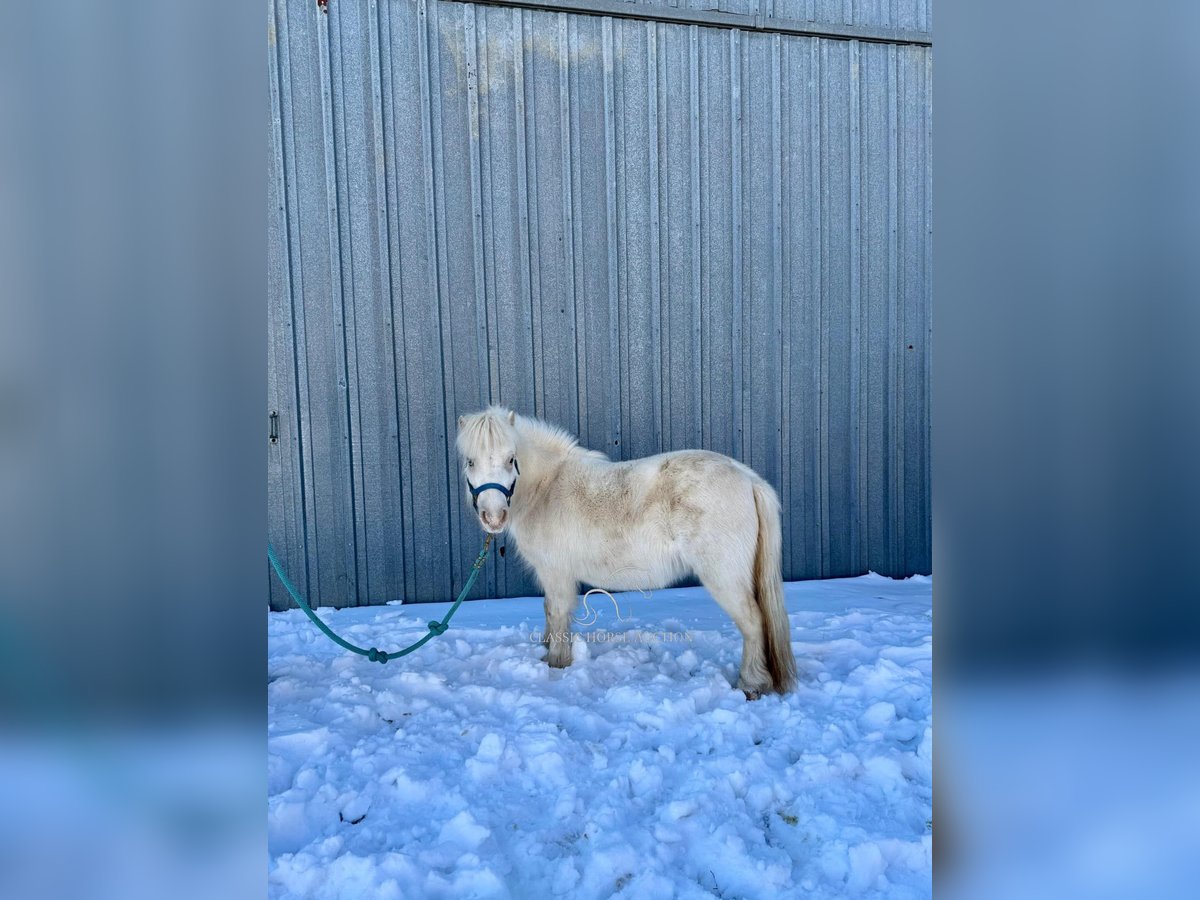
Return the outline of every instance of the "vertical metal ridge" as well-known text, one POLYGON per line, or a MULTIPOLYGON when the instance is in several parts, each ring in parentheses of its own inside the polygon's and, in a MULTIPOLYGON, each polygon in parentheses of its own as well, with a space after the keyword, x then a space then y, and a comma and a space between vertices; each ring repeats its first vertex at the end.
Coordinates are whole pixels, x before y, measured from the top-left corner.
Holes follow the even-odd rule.
POLYGON ((662 233, 660 225, 661 176, 659 160, 659 151, 662 140, 659 111, 659 90, 661 84, 657 44, 658 24, 647 22, 648 118, 648 142, 650 153, 649 195, 650 203, 651 344, 656 356, 652 374, 655 422, 659 453, 665 448, 664 442, 662 305, 662 233))
MULTIPOLYGON (((416 0, 417 33, 414 37, 417 53, 417 64, 422 164, 425 231, 425 268, 435 292, 434 302, 436 307, 436 289, 438 278, 438 266, 435 224, 435 194, 433 170, 432 105, 426 0, 416 0)), ((411 529, 408 533, 416 536, 416 492, 414 486, 413 401, 408 386, 413 382, 408 369, 407 347, 402 335, 398 343, 405 348, 405 389, 404 413, 407 444, 401 463, 401 472, 404 479, 403 494, 408 501, 404 514, 406 523, 411 529)), ((411 560, 412 578, 406 577, 406 599, 416 596, 421 587, 417 580, 417 550, 414 539, 405 549, 407 560, 411 560)), ((403 294, 401 300, 401 321, 406 335, 408 325, 403 294)), ((441 393, 443 406, 445 402, 443 378, 441 393)))
MULTIPOLYGON (((330 223, 336 218, 331 213, 331 198, 335 192, 331 190, 330 159, 332 140, 328 108, 328 93, 326 85, 328 67, 327 48, 323 37, 326 33, 326 21, 314 16, 315 33, 314 38, 317 46, 316 79, 320 95, 321 159, 324 167, 323 220, 325 232, 324 239, 328 248, 328 257, 324 274, 330 285, 331 301, 341 302, 334 292, 339 279, 335 278, 333 227, 330 223)), ((325 536, 316 515, 318 495, 317 487, 318 475, 317 457, 315 453, 312 461, 314 512, 314 530, 311 536, 314 554, 319 564, 322 560, 322 548, 325 536)), ((306 338, 309 342, 305 349, 306 362, 312 363, 312 337, 306 327, 306 338)), ((323 587, 319 568, 317 572, 318 586, 323 587)), ((318 323, 316 328, 319 332, 319 318, 314 316, 318 323)), ((310 393, 313 388, 311 379, 309 383, 310 393)))
MULTIPOLYGON (((829 577, 831 566, 830 527, 829 438, 829 344, 828 275, 826 263, 829 253, 829 241, 826 229, 822 228, 820 234, 821 283, 820 294, 820 386, 820 477, 821 577, 829 577)), ((817 81, 820 86, 820 130, 819 149, 821 162, 819 180, 822 224, 828 219, 830 202, 827 172, 829 151, 827 100, 825 93, 826 84, 820 73, 827 70, 828 43, 821 41, 817 81)))
MULTIPOLYGON (((384 50, 382 24, 376 0, 369 0, 368 9, 374 11, 365 26, 368 44, 368 66, 371 102, 370 118, 373 138, 375 223, 377 231, 376 250, 379 262, 377 290, 386 296, 386 320, 389 330, 387 346, 392 380, 392 408, 397 436, 400 429, 397 390, 394 332, 395 313, 392 288, 391 259, 392 234, 387 174, 393 155, 389 150, 385 136, 384 76, 384 50)), ((394 600, 403 597, 404 561, 399 547, 395 548, 400 561, 398 579, 390 579, 383 599, 394 600), (395 585, 399 585, 401 596, 389 595, 395 585)), ((369 531, 373 524, 368 520, 363 536, 368 538, 367 583, 369 593, 372 588, 369 531)), ((394 571, 386 555, 379 563, 384 572, 394 571)), ((400 521, 400 547, 405 545, 402 515, 400 521)), ((384 531, 384 525, 380 521, 379 530, 384 531)))
MULTIPOLYGON (((791 226, 792 194, 790 155, 792 120, 792 96, 790 88, 791 42, 781 44, 778 80, 779 88, 779 105, 781 109, 779 163, 781 218, 780 226, 781 238, 780 276, 782 291, 780 298, 779 325, 781 354, 779 395, 780 415, 780 463, 781 471, 779 493, 783 509, 791 510, 796 468, 790 459, 791 437, 792 348, 791 341, 792 291, 792 230, 791 226)), ((783 563, 785 571, 795 571, 796 516, 784 516, 783 563)))
MULTIPOLYGON (((617 219, 619 248, 618 259, 619 272, 618 285, 618 372, 621 433, 618 457, 625 459, 630 457, 627 435, 633 432, 632 414, 630 356, 630 342, 631 318, 629 308, 628 286, 630 281, 628 242, 629 238, 627 148, 628 115, 625 105, 625 90, 624 67, 619 68, 614 65, 615 118, 620 124, 615 129, 616 153, 622 164, 617 169, 617 219)), ((614 44, 614 57, 625 60, 625 39, 626 23, 620 22, 615 25, 614 44)))
MULTIPOLYGON (((276 0, 270 0, 267 11, 268 53, 268 99, 270 119, 270 157, 268 161, 267 214, 268 283, 267 296, 267 411, 278 410, 281 427, 281 470, 284 451, 287 447, 285 419, 287 408, 280 395, 291 393, 278 385, 278 377, 285 369, 275 349, 283 334, 295 334, 289 323, 277 325, 277 297, 281 308, 283 295, 290 300, 293 295, 289 270, 290 266, 288 240, 276 234, 276 228, 285 233, 289 219, 286 207, 286 193, 282 131, 282 89, 279 71, 278 16, 276 0), (281 290, 273 291, 273 276, 277 270, 281 290)), ((286 565, 294 568, 292 541, 279 538, 280 532, 287 534, 292 516, 282 513, 276 519, 271 497, 274 474, 270 447, 268 447, 267 463, 268 519, 268 540, 283 546, 280 552, 286 565)), ((291 608, 286 593, 280 591, 268 565, 267 574, 267 596, 269 610, 281 610, 291 608)), ((294 492, 296 480, 288 477, 281 471, 278 476, 282 487, 294 492)), ((280 307, 278 317, 290 318, 280 307)), ((294 368, 294 351, 289 360, 294 368)))
POLYGON ((577 58, 579 17, 575 16, 564 16, 567 37, 566 52, 559 60, 564 69, 567 88, 565 111, 569 121, 567 151, 571 216, 568 225, 568 239, 572 250, 569 274, 572 287, 571 336, 575 359, 576 415, 576 434, 583 435, 589 434, 588 383, 587 318, 581 308, 586 299, 584 293, 582 260, 586 255, 582 233, 582 224, 587 214, 583 203, 580 167, 582 163, 582 154, 579 145, 581 129, 578 119, 578 103, 572 102, 572 96, 582 96, 582 90, 578 84, 578 64, 572 66, 572 61, 577 58), (572 92, 572 79, 577 82, 572 92))
MULTIPOLYGON (((311 593, 314 586, 312 567, 316 565, 315 555, 310 551, 309 534, 314 527, 315 509, 311 459, 312 445, 311 423, 308 404, 310 397, 308 381, 306 319, 304 301, 304 278, 300 224, 300 204, 297 187, 298 179, 297 164, 293 153, 288 179, 289 168, 285 157, 284 173, 286 202, 297 210, 295 219, 288 227, 288 252, 294 251, 289 276, 292 280, 293 295, 291 309, 293 324, 293 345, 295 356, 297 424, 303 531, 300 540, 303 564, 302 583, 311 593), (296 297, 301 301, 297 310, 296 297)), ((291 60, 289 53, 287 68, 281 68, 281 77, 286 78, 288 102, 280 111, 286 118, 292 146, 296 146, 291 60)))
POLYGON ((567 52, 562 59, 567 87, 567 115, 569 119, 569 138, 567 153, 571 203, 568 234, 571 250, 570 280, 572 289, 570 336, 575 355, 576 401, 576 434, 583 435, 589 434, 588 381, 588 346, 587 317, 583 310, 586 299, 586 287, 583 282, 586 254, 582 226, 587 213, 583 198, 581 179, 582 151, 580 144, 582 128, 579 122, 579 104, 571 101, 573 96, 582 96, 583 91, 578 84, 578 63, 571 65, 577 59, 579 16, 566 16, 567 52), (572 79, 576 83, 572 91, 572 79))
MULTIPOLYGON (((290 78, 290 54, 286 69, 280 58, 288 45, 286 24, 282 24, 279 1, 272 0, 269 19, 276 39, 269 55, 269 86, 272 111, 272 139, 277 165, 276 179, 282 216, 280 253, 287 298, 280 312, 287 316, 285 345, 291 349, 290 360, 276 362, 280 369, 287 367, 291 372, 291 399, 295 422, 284 425, 281 441, 289 433, 295 436, 294 446, 287 454, 294 477, 287 486, 291 497, 292 524, 298 527, 298 533, 291 533, 283 549, 285 561, 302 591, 309 592, 308 574, 307 513, 305 504, 304 449, 302 418, 306 419, 305 408, 300 401, 300 347, 297 343, 296 298, 295 270, 300 264, 294 249, 300 235, 291 235, 298 217, 294 214, 299 205, 291 195, 295 188, 295 176, 289 179, 288 173, 292 155, 284 138, 285 104, 292 146, 295 140, 290 108, 292 97, 290 78)), ((285 591, 281 593, 283 608, 298 608, 285 591)))
POLYGON ((851 428, 850 473, 852 508, 850 518, 850 557, 854 571, 861 571, 866 558, 861 534, 870 529, 860 529, 860 520, 866 510, 863 452, 863 414, 865 407, 862 397, 864 354, 861 347, 863 306, 861 297, 863 256, 861 250, 861 201, 864 179, 862 171, 862 106, 860 73, 861 59, 861 43, 851 40, 848 53, 850 94, 849 103, 849 202, 850 208, 849 253, 850 301, 850 421, 851 428))
MULTIPOLYGON (((923 465, 924 473, 922 508, 922 520, 931 522, 932 480, 931 476, 932 388, 931 372, 932 362, 932 297, 933 275, 932 246, 932 115, 933 61, 931 53, 923 53, 925 76, 921 108, 924 121, 922 156, 923 162, 924 192, 923 217, 925 225, 922 235, 924 242, 924 268, 922 273, 925 339, 922 353, 924 368, 923 405, 923 465)), ((911 566, 914 570, 932 572, 932 540, 931 527, 921 531, 922 549, 921 558, 911 566)), ((926 27, 928 27, 929 5, 926 1, 926 27)))
MULTIPOLYGON (((483 181, 482 143, 484 124, 482 120, 480 95, 481 55, 477 16, 478 6, 466 2, 461 7, 463 26, 462 55, 466 65, 466 122, 469 150, 470 187, 471 273, 473 278, 475 334, 475 378, 477 402, 480 407, 488 406, 493 396, 493 386, 490 380, 491 365, 489 352, 488 305, 486 282, 487 259, 486 255, 484 209, 487 202, 483 181)), ((460 514, 455 534, 458 540, 452 557, 458 580, 466 577, 469 557, 475 554, 464 538, 464 525, 460 514)), ((447 460, 448 476, 457 473, 451 435, 455 433, 457 407, 448 411, 447 426, 447 460)), ((475 589, 482 594, 490 593, 488 585, 494 583, 495 567, 491 568, 475 589)), ((451 488, 449 495, 452 507, 454 492, 451 488)), ((454 396, 457 404, 459 394, 455 389, 454 396)))
POLYGON ((713 92, 705 86, 710 84, 711 55, 708 49, 710 42, 706 41, 697 48, 700 56, 697 149, 697 188, 699 195, 698 217, 701 223, 701 248, 699 296, 700 314, 696 326, 701 329, 698 365, 699 397, 698 416, 700 424, 699 447, 712 448, 714 444, 711 399, 713 377, 712 373, 711 346, 713 342, 712 317, 713 300, 711 284, 712 272, 711 199, 709 195, 711 175, 711 151, 703 152, 702 137, 709 134, 709 106, 713 92))
MULTIPOLYGON (((541 255, 539 196, 539 184, 536 176, 537 138, 535 123, 537 116, 536 72, 530 59, 532 76, 528 87, 534 110, 533 115, 527 115, 524 124, 527 157, 527 190, 525 207, 529 218, 530 302, 531 324, 531 347, 533 355, 534 401, 534 416, 545 415, 545 365, 544 328, 542 320, 542 281, 540 268, 535 266, 541 255), (532 167, 533 177, 528 176, 532 167)), ((533 42, 531 15, 528 11, 520 11, 522 32, 521 48, 522 58, 533 42)))
MULTIPOLYGON (((287 325, 277 325, 277 298, 285 295, 290 299, 292 292, 287 270, 289 265, 287 241, 275 235, 276 223, 281 230, 286 229, 288 220, 285 204, 280 99, 281 94, 278 69, 277 13, 275 0, 268 4, 268 98, 270 117, 270 144, 271 156, 268 162, 267 218, 268 260, 267 324, 268 328, 267 353, 267 391, 268 417, 274 409, 280 419, 284 418, 286 407, 279 397, 278 375, 281 367, 275 347, 281 338, 280 329, 289 334, 287 325), (273 290, 276 269, 280 271, 280 291, 273 290)), ((288 479, 282 471, 286 448, 286 423, 281 422, 280 473, 275 476, 270 446, 267 454, 268 502, 268 541, 281 546, 280 552, 286 565, 291 565, 293 555, 291 535, 287 534, 292 517, 283 512, 276 519, 272 496, 272 488, 277 476, 282 488, 294 489, 295 479, 288 479), (280 539, 279 531, 283 531, 287 539, 280 539)), ((268 566, 267 575, 267 592, 269 609, 288 609, 289 604, 286 592, 280 592, 268 566)))
MULTIPOLYGON (((562 240, 564 267, 570 288, 568 305, 574 318, 576 311, 576 302, 574 248, 574 233, 572 209, 573 194, 571 140, 570 90, 568 61, 570 52, 568 28, 569 16, 560 12, 557 16, 558 26, 559 100, 560 130, 562 209, 563 213, 562 240)), ((579 374, 579 347, 573 347, 575 371, 575 432, 579 432, 580 381, 579 374)))
POLYGON ((672 414, 673 410, 672 381, 670 374, 671 352, 671 320, 669 235, 662 228, 663 208, 669 216, 669 157, 664 166, 662 154, 668 143, 667 124, 663 109, 667 102, 662 90, 666 77, 666 64, 665 55, 668 51, 669 34, 662 26, 655 25, 655 63, 653 84, 655 142, 653 171, 656 176, 653 192, 656 212, 654 218, 655 242, 658 248, 658 334, 654 341, 658 358, 658 392, 661 397, 658 422, 661 449, 672 449, 672 414), (658 52, 658 36, 663 38, 663 53, 658 52))
MULTIPOLYGON (((774 255, 772 261, 772 288, 774 296, 775 339, 779 347, 779 390, 775 392, 774 400, 776 409, 775 450, 779 468, 778 479, 779 495, 786 510, 791 494, 791 479, 787 478, 790 437, 788 426, 791 410, 787 400, 787 386, 791 381, 791 361, 790 332, 791 312, 789 308, 786 275, 788 260, 787 224, 785 196, 790 196, 787 180, 786 148, 791 125, 791 111, 788 106, 791 96, 785 75, 787 68, 787 45, 776 37, 772 47, 772 77, 774 81, 772 120, 772 162, 774 185, 774 255)), ((784 559, 787 566, 792 557, 792 517, 784 517, 784 559)))
POLYGON ((620 356, 620 332, 621 324, 617 251, 617 192, 615 96, 614 26, 612 17, 604 17, 601 21, 603 77, 606 217, 606 257, 608 285, 607 300, 609 315, 608 344, 608 370, 610 395, 607 437, 618 451, 613 453, 618 458, 622 433, 620 404, 613 404, 610 399, 621 397, 620 356))
POLYGON ((821 292, 823 280, 821 249, 822 220, 821 181, 821 132, 820 41, 808 41, 808 61, 810 77, 808 83, 809 116, 808 123, 808 159, 810 183, 807 199, 809 213, 808 232, 808 246, 816 251, 808 259, 810 317, 814 322, 809 340, 810 356, 808 361, 812 383, 819 386, 815 398, 817 435, 808 441, 806 452, 806 489, 812 500, 808 505, 810 512, 805 521, 806 549, 814 550, 813 570, 819 578, 823 569, 822 555, 824 518, 821 501, 822 481, 820 404, 822 391, 821 370, 823 343, 821 331, 821 292))
POLYGON ((751 176, 753 161, 753 153, 749 125, 751 102, 745 87, 752 84, 750 68, 752 37, 744 34, 739 42, 737 68, 741 106, 737 131, 740 202, 740 222, 736 234, 739 245, 739 255, 734 275, 739 285, 739 308, 738 313, 739 353, 735 363, 740 388, 736 401, 739 406, 739 442, 736 446, 738 458, 750 465, 753 446, 754 421, 748 421, 748 417, 753 408, 753 353, 747 353, 747 335, 753 335, 754 288, 752 274, 753 252, 747 248, 752 241, 747 235, 747 220, 751 222, 749 234, 753 235, 753 182, 751 176))
POLYGON ((898 61, 895 47, 889 47, 887 53, 887 89, 885 93, 888 113, 888 318, 884 368, 886 407, 883 442, 887 449, 883 461, 883 473, 889 538, 887 552, 889 574, 901 568, 896 533, 897 512, 895 454, 893 437, 896 428, 897 400, 895 389, 895 376, 897 336, 896 316, 899 299, 898 276, 898 183, 899 173, 897 116, 899 103, 898 88, 898 61))
MULTIPOLYGON (((368 480, 367 461, 362 452, 364 428, 363 403, 363 361, 359 352, 359 290, 356 282, 361 268, 371 269, 370 264, 360 267, 355 262, 353 249, 357 243, 355 226, 353 188, 351 181, 347 116, 344 110, 342 117, 343 175, 347 240, 344 245, 349 248, 350 270, 348 280, 352 320, 347 331, 347 370, 353 372, 353 385, 350 391, 352 428, 348 448, 351 459, 352 490, 356 549, 356 597, 359 605, 370 604, 372 562, 369 543, 374 533, 374 524, 367 508, 368 480)), ((344 105, 346 93, 345 20, 340 14, 338 18, 339 67, 342 71, 341 93, 344 105)), ((367 53, 364 67, 368 76, 375 64, 376 56, 371 45, 369 24, 361 20, 365 3, 355 10, 357 27, 367 35, 367 53)), ((372 127, 373 100, 363 97, 363 125, 372 127)), ((377 293, 380 284, 376 280, 375 289, 377 293)))
MULTIPOLYGON (((499 371, 501 345, 498 339, 496 284, 494 192, 491 128, 490 92, 486 87, 491 83, 489 54, 491 43, 487 35, 488 9, 472 6, 471 24, 464 52, 475 66, 473 115, 468 129, 472 140, 472 187, 478 186, 478 198, 473 193, 475 249, 473 260, 476 288, 476 320, 483 325, 477 333, 476 365, 481 395, 481 406, 501 401, 501 387, 499 371)), ((496 596, 501 564, 490 567, 484 575, 480 589, 485 596, 496 596)), ((474 555, 468 541, 463 547, 464 554, 474 555)))
POLYGON ((345 425, 344 446, 348 460, 349 500, 354 579, 351 587, 354 606, 362 605, 366 579, 365 564, 365 534, 360 535, 360 529, 365 528, 365 512, 362 508, 362 457, 354 451, 356 439, 361 433, 361 405, 357 351, 357 336, 354 280, 355 276, 354 243, 347 156, 349 144, 346 130, 345 63, 342 47, 343 10, 339 8, 327 21, 326 35, 329 54, 329 79, 333 167, 333 199, 336 212, 334 220, 337 235, 336 252, 341 321, 341 346, 345 401, 345 425))
POLYGON ((393 388, 392 397, 396 428, 394 447, 397 459, 398 492, 402 507, 394 513, 399 524, 400 545, 393 549, 399 560, 398 586, 401 592, 400 601, 410 595, 409 536, 412 532, 409 509, 410 502, 404 503, 407 479, 404 473, 403 437, 408 435, 407 414, 402 416, 399 386, 407 381, 405 351, 402 340, 397 342, 397 335, 404 332, 403 323, 397 331, 397 320, 403 316, 403 292, 402 277, 396 278, 395 272, 402 269, 399 235, 395 220, 398 204, 390 203, 389 190, 391 183, 388 174, 396 169, 392 72, 391 23, 387 3, 378 4, 371 0, 376 10, 375 22, 378 60, 373 87, 377 90, 378 184, 383 251, 380 259, 386 267, 386 275, 382 280, 387 289, 388 318, 391 328, 388 338, 391 351, 393 388), (395 296, 398 289, 401 295, 400 310, 396 307, 395 296), (393 245, 397 249, 395 265, 392 258, 393 245))
MULTIPOLYGON (((401 528, 402 588, 404 601, 412 597, 416 592, 417 563, 413 537, 416 533, 413 511, 412 472, 412 422, 409 391, 408 351, 404 337, 407 332, 403 278, 407 268, 399 223, 400 207, 398 196, 395 210, 389 210, 390 222, 394 223, 395 263, 390 269, 394 282, 392 297, 392 334, 397 430, 395 449, 397 453, 401 508, 398 512, 401 528), (398 307, 395 301, 397 291, 400 297, 398 307)), ((381 45, 387 47, 387 65, 383 81, 385 104, 385 132, 390 138, 392 164, 389 185, 399 192, 394 163, 400 157, 396 145, 396 106, 391 5, 384 3, 378 6, 380 13, 381 45)), ((422 134, 427 134, 427 129, 421 127, 422 134)))
POLYGON ((733 297, 731 316, 732 340, 731 372, 732 376, 733 432, 731 436, 731 447, 738 458, 745 458, 743 412, 742 329, 743 300, 742 191, 742 33, 733 29, 730 34, 731 136, 731 166, 732 262, 731 266, 733 297))
MULTIPOLYGON (((771 200, 772 242, 771 321, 775 325, 772 352, 778 355, 778 371, 782 377, 783 367, 783 340, 782 327, 784 298, 783 293, 782 194, 783 168, 782 145, 782 104, 783 98, 781 37, 773 34, 770 46, 771 51, 770 70, 773 83, 771 93, 771 139, 770 157, 772 164, 771 178, 772 194, 771 200)), ((783 397, 778 394, 774 399, 776 404, 774 419, 776 423, 774 446, 777 472, 769 472, 767 477, 774 477, 781 487, 786 468, 782 443, 783 397)))
POLYGON ((497 291, 496 248, 497 244, 495 202, 495 160, 492 143, 493 122, 490 90, 478 90, 478 84, 489 85, 492 81, 490 57, 492 42, 488 35, 488 9, 484 7, 481 16, 477 10, 476 19, 478 72, 477 95, 477 107, 479 166, 482 207, 481 232, 486 344, 486 357, 481 360, 481 375, 486 374, 488 387, 487 402, 500 402, 503 397, 501 378, 503 346, 499 339, 498 328, 499 313, 497 291))
POLYGON ((342 12, 339 8, 336 15, 328 17, 326 33, 329 50, 329 103, 332 114, 330 132, 333 137, 330 147, 333 163, 333 185, 334 221, 337 237, 332 258, 336 258, 338 294, 341 317, 342 370, 345 383, 345 422, 344 447, 348 463, 351 551, 353 562, 353 583, 347 587, 356 605, 363 605, 362 593, 366 576, 361 567, 365 560, 363 542, 365 535, 360 535, 361 475, 362 459, 354 450, 355 436, 361 429, 356 342, 356 310, 354 306, 354 261, 352 252, 347 249, 353 246, 349 205, 349 182, 346 155, 349 142, 346 133, 344 93, 344 60, 341 51, 342 12), (333 59, 333 34, 338 38, 336 68, 333 59))
POLYGON ((329 279, 331 299, 336 316, 334 323, 341 335, 341 353, 336 362, 341 371, 342 409, 338 410, 340 424, 346 430, 341 434, 343 449, 346 455, 349 496, 339 498, 339 513, 349 512, 350 524, 348 529, 342 523, 342 530, 348 530, 350 539, 339 548, 345 558, 343 566, 347 583, 345 596, 352 597, 357 606, 357 536, 354 518, 355 488, 353 481, 353 459, 350 449, 352 428, 350 407, 349 376, 346 343, 346 314, 337 168, 338 143, 336 134, 338 113, 333 102, 333 87, 334 75, 331 54, 330 24, 327 16, 317 16, 319 82, 321 86, 321 109, 324 143, 326 218, 329 253, 329 279))
MULTIPOLYGON (((442 577, 441 591, 447 591, 458 578, 457 536, 460 529, 460 506, 453 502, 456 495, 452 478, 456 468, 450 462, 454 450, 448 435, 453 434, 455 390, 453 368, 448 362, 453 360, 453 330, 446 327, 446 310, 450 301, 448 284, 449 254, 444 229, 437 226, 446 220, 445 178, 441 128, 442 112, 441 92, 433 90, 433 72, 437 71, 440 84, 440 43, 436 38, 435 28, 440 27, 429 16, 426 0, 417 0, 426 10, 426 39, 429 43, 427 59, 430 73, 430 117, 432 204, 430 243, 435 249, 439 341, 441 348, 440 361, 442 373, 442 416, 444 433, 447 437, 444 461, 443 478, 450 505, 446 536, 447 557, 450 563, 442 577)), ((434 0, 433 10, 438 9, 438 2, 434 0)))
MULTIPOLYGON (((536 388, 537 376, 533 311, 532 267, 530 244, 528 159, 526 143, 526 130, 530 118, 526 112, 526 104, 524 20, 525 11, 515 8, 511 12, 511 24, 513 44, 513 93, 514 111, 513 130, 516 164, 516 187, 518 199, 518 258, 521 297, 519 303, 529 305, 531 377, 534 382, 533 394, 536 402, 536 388)), ((505 558, 502 567, 503 571, 504 595, 510 595, 520 576, 513 577, 509 560, 505 558)))
POLYGON ((331 59, 334 33, 337 38, 336 76, 332 86, 337 100, 335 107, 335 152, 339 227, 339 260, 346 260, 342 267, 343 347, 345 362, 348 430, 345 448, 348 454, 355 568, 354 590, 355 606, 369 603, 369 577, 367 515, 365 504, 365 461, 360 451, 363 430, 362 415, 361 373, 358 349, 357 268, 353 251, 356 241, 349 169, 350 140, 348 134, 346 103, 346 61, 343 49, 346 16, 341 8, 331 22, 331 59))
MULTIPOLYGON (((893 446, 897 455, 896 469, 897 515, 896 531, 898 544, 899 558, 902 565, 907 558, 907 543, 905 539, 906 517, 905 511, 906 491, 906 468, 905 461, 906 417, 904 345, 904 333, 905 325, 902 314, 903 306, 908 303, 907 276, 904 263, 907 247, 904 228, 899 228, 897 252, 900 262, 897 285, 898 293, 896 358, 896 382, 897 416, 895 436, 893 446)), ((899 132, 907 138, 906 117, 907 100, 906 96, 907 80, 903 58, 899 59, 897 84, 899 132)), ((899 178, 907 180, 908 176, 906 140, 898 143, 899 178)), ((906 209, 905 191, 898 190, 897 216, 902 223, 906 209)))
MULTIPOLYGON (((700 190, 700 97, 701 87, 699 75, 699 27, 694 25, 689 27, 689 107, 690 125, 689 142, 691 202, 691 236, 692 258, 690 295, 692 299, 690 324, 693 413, 696 421, 702 420, 702 382, 703 378, 701 320, 701 268, 702 242, 700 190)), ((695 442, 697 436, 689 436, 689 444, 695 442)))
MULTIPOLYGON (((288 196, 295 192, 294 204, 297 210, 295 220, 289 227, 290 246, 296 249, 293 281, 301 301, 298 309, 293 298, 294 341, 296 348, 297 387, 301 452, 301 471, 305 526, 303 539, 305 563, 304 580, 315 603, 322 603, 320 584, 312 571, 318 563, 315 488, 311 415, 306 415, 311 409, 312 400, 308 374, 307 339, 307 314, 301 221, 298 163, 293 156, 293 170, 288 196)), ((284 112, 293 147, 297 146, 295 119, 293 56, 289 51, 285 73, 288 99, 284 112)), ((290 14, 285 0, 281 8, 281 27, 277 33, 277 40, 282 38, 291 51, 290 14)))
POLYGON ((483 127, 479 89, 481 60, 476 18, 478 6, 465 2, 461 7, 464 27, 463 53, 466 63, 467 129, 469 139, 472 266, 474 286, 475 337, 478 383, 478 399, 481 407, 486 406, 493 396, 490 372, 486 278, 486 263, 484 208, 486 201, 484 194, 482 154, 482 135, 483 127))

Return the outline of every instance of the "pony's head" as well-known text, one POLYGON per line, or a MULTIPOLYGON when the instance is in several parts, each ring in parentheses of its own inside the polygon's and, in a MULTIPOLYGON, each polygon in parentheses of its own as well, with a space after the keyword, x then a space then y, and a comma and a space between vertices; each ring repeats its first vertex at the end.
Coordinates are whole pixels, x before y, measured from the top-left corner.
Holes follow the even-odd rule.
POLYGON ((516 456, 517 440, 514 411, 494 406, 481 412, 458 417, 457 447, 467 484, 468 496, 484 530, 494 534, 502 532, 508 523, 509 508, 519 474, 519 463, 516 456))

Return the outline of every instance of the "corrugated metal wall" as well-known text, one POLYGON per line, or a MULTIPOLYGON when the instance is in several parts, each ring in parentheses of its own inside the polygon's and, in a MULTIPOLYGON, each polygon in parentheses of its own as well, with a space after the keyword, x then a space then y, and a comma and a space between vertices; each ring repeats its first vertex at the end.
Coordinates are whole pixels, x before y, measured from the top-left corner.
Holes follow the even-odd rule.
MULTIPOLYGON (((929 8, 921 3, 719 0, 720 10, 756 14, 741 29, 435 0, 328 0, 275 0, 270 9, 269 410, 277 412, 277 439, 269 443, 270 537, 300 588, 318 605, 451 599, 480 544, 480 532, 465 504, 453 448, 454 418, 496 400, 563 425, 616 459, 699 446, 740 457, 778 488, 785 508, 785 577, 930 572, 929 388, 931 47, 906 40, 928 40, 929 8), (864 26, 876 40, 840 40, 771 31, 776 10, 782 18, 864 26)), ((511 553, 486 567, 474 596, 535 594, 535 585, 511 553)), ((687 0, 701 18, 716 0, 687 0)), ((272 606, 288 605, 270 576, 272 606)))

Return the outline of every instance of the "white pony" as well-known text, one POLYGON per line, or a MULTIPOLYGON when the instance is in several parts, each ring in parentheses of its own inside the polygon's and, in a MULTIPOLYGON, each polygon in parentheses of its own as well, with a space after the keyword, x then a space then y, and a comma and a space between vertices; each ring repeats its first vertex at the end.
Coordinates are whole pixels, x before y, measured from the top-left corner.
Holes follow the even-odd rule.
POLYGON ((724 455, 700 450, 678 451, 626 462, 613 462, 601 453, 578 446, 577 441, 559 428, 497 406, 458 419, 457 444, 471 501, 485 530, 494 534, 509 529, 521 557, 533 569, 545 594, 547 662, 557 668, 572 663, 571 624, 580 582, 617 591, 662 588, 693 572, 740 629, 744 640, 738 685, 751 700, 769 691, 786 692, 794 686, 796 670, 782 590, 780 504, 771 486, 746 466, 724 455))

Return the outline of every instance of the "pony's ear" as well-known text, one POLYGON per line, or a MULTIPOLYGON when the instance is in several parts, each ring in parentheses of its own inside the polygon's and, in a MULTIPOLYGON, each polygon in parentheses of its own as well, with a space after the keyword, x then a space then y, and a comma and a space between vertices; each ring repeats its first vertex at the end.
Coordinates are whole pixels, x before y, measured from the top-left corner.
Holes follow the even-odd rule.
POLYGON ((515 424, 515 411, 509 409, 508 416, 508 422, 511 426, 515 424))
POLYGON ((463 426, 465 421, 465 416, 461 415, 457 418, 457 425, 460 430, 463 426))

